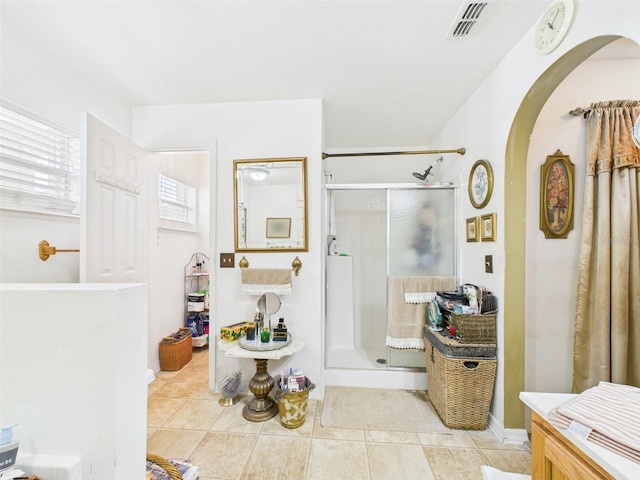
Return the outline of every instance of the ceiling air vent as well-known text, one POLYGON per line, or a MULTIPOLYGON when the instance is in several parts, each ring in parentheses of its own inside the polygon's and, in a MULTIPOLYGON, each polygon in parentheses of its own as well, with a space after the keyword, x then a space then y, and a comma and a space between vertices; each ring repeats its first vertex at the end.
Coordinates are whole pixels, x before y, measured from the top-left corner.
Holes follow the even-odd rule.
POLYGON ((477 2, 466 1, 463 4, 446 38, 462 38, 467 36, 470 34, 471 30, 482 14, 488 2, 477 2))

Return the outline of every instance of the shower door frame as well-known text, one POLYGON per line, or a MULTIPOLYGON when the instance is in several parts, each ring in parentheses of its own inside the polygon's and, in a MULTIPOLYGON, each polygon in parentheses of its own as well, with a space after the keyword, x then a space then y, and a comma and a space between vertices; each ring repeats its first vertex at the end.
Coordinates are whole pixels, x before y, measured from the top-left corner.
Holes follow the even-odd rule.
MULTIPOLYGON (((386 235, 387 248, 386 253, 386 273, 388 279, 390 268, 389 243, 390 239, 389 194, 390 190, 453 190, 454 204, 453 208, 454 214, 454 230, 453 234, 455 247, 453 256, 455 276, 457 281, 459 280, 460 267, 459 262, 460 254, 459 237, 459 187, 452 183, 423 184, 419 183, 361 183, 337 184, 325 183, 324 216, 323 228, 326 237, 330 217, 329 206, 329 196, 331 191, 362 190, 384 190, 386 194, 386 220, 387 224, 386 235)), ((389 366, 389 347, 385 345, 386 364, 381 367, 361 368, 354 368, 342 366, 328 366, 327 323, 328 295, 326 278, 327 272, 326 250, 323 256, 324 278, 324 304, 322 338, 324 358, 323 368, 329 370, 370 371, 389 371, 412 372, 425 372, 425 367, 407 367, 399 366, 393 367, 389 366)), ((386 304, 388 309, 388 297, 386 304)))

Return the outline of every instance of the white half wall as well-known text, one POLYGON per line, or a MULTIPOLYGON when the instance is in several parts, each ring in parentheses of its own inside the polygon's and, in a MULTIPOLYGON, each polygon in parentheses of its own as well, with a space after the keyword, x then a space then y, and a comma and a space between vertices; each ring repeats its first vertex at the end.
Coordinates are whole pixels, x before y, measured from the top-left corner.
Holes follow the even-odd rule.
POLYGON ((0 425, 19 424, 14 430, 14 439, 20 441, 19 452, 25 454, 75 456, 82 458, 82 479, 91 480, 143 478, 146 467, 147 349, 147 286, 142 284, 1 284, 0 289, 0 384, 0 425))

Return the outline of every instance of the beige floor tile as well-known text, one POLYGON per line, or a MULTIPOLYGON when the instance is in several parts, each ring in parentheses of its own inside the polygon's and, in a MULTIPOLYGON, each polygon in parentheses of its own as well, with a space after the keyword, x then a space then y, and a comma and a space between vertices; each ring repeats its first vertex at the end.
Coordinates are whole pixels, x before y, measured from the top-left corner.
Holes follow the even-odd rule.
POLYGON ((213 432, 208 432, 190 457, 193 464, 198 466, 200 476, 206 478, 210 477, 218 479, 240 479, 243 470, 251 454, 257 436, 244 434, 213 432))
POLYGON ((200 366, 208 368, 210 357, 209 347, 203 347, 201 348, 194 348, 192 354, 192 359, 191 364, 200 366))
POLYGON ((321 439, 312 439, 306 479, 311 480, 335 479, 366 480, 370 480, 366 447, 363 442, 321 439))
POLYGON ((274 437, 267 435, 260 435, 247 464, 241 476, 242 480, 297 480, 304 479, 311 439, 305 438, 274 437))
POLYGON ((483 449, 496 449, 507 450, 528 451, 527 447, 521 443, 504 443, 494 435, 489 429, 482 431, 468 431, 468 434, 472 439, 478 448, 483 449))
POLYGON ((147 440, 147 452, 163 456, 166 458, 185 459, 190 457, 198 445, 204 437, 206 432, 189 430, 167 429, 157 429, 147 440))
POLYGON ((184 404, 177 410, 173 416, 164 423, 163 427, 168 428, 177 428, 197 430, 209 430, 212 426, 217 418, 225 407, 221 406, 216 400, 191 399, 187 399, 184 404))
POLYGON ((379 443, 408 444, 419 445, 420 443, 418 435, 413 432, 399 432, 395 431, 391 432, 387 431, 367 430, 365 433, 365 438, 366 442, 379 443))
POLYGON ((202 385, 201 383, 194 383, 180 382, 174 381, 176 382, 168 382, 154 391, 150 396, 172 398, 187 398, 191 397, 199 390, 202 385))
POLYGON ((371 478, 371 480, 389 480, 393 479, 412 480, 434 480, 435 478, 422 448, 416 445, 367 444, 367 449, 371 478))
POLYGON ((451 433, 447 434, 417 433, 418 436, 422 445, 446 447, 471 448, 476 448, 475 444, 466 431, 462 430, 451 430, 451 433))
POLYGON ((180 399, 157 397, 152 396, 148 398, 147 407, 147 427, 160 427, 187 401, 184 399, 180 399))
POLYGON ((489 464, 478 449, 450 448, 432 447, 428 446, 423 448, 436 480, 482 480, 482 475, 480 466, 489 464))
POLYGON ((506 472, 526 474, 531 475, 531 454, 528 452, 496 450, 482 450, 483 455, 487 460, 489 465, 506 472))
POLYGON ((220 398, 220 394, 217 392, 211 390, 208 383, 202 383, 204 384, 199 384, 199 388, 192 394, 191 398, 211 399, 218 401, 220 398))
POLYGON ((263 429, 264 422, 254 422, 246 420, 242 414, 245 403, 242 401, 232 406, 224 407, 222 411, 210 429, 211 431, 237 433, 258 434, 263 429))
POLYGON ((209 375, 208 368, 204 368, 200 365, 197 365, 190 362, 177 373, 173 379, 173 381, 186 382, 205 383, 209 381, 209 375))

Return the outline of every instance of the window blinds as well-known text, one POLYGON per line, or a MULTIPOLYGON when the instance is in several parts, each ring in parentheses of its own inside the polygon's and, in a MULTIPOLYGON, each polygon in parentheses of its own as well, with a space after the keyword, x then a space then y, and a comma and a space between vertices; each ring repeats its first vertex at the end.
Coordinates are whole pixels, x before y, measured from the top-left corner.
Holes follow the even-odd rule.
POLYGON ((0 207, 7 209, 45 213, 79 215, 80 182, 80 140, 78 136, 32 116, 28 116, 2 104, 0 108, 0 207))
POLYGON ((183 228, 189 230, 195 230, 196 226, 196 192, 195 187, 188 185, 162 174, 159 174, 159 203, 160 217, 162 226, 183 228))

